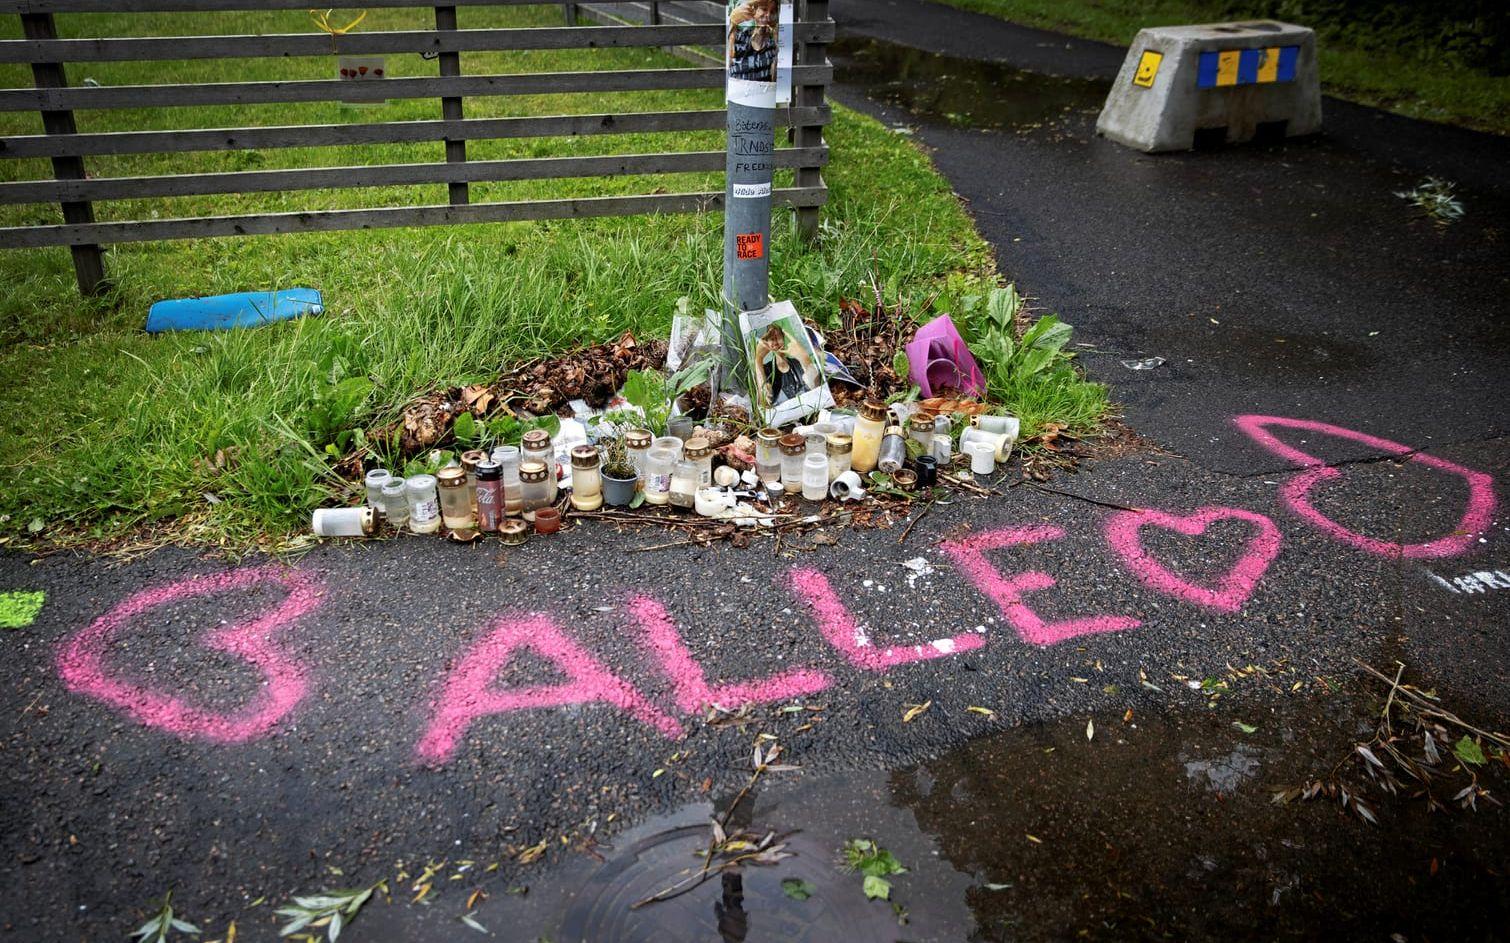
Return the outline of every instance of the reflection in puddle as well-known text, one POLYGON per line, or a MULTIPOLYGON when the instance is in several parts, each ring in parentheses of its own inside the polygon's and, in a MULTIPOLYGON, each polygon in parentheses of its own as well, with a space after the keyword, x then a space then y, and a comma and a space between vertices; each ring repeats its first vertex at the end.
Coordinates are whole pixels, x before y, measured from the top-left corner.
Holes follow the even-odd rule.
POLYGON ((1111 84, 1103 80, 1059 77, 1017 69, 1006 64, 939 55, 875 39, 845 37, 828 47, 838 83, 864 86, 867 92, 918 115, 972 127, 1025 129, 1051 124, 1078 112, 1099 112, 1111 84))
POLYGON ((527 896, 494 895, 475 915, 503 938, 574 943, 817 941, 977 941, 1091 939, 1224 939, 1234 926, 1253 927, 1256 938, 1313 937, 1346 914, 1350 931, 1361 939, 1430 926, 1433 939, 1478 938, 1510 917, 1510 903, 1494 890, 1510 863, 1506 821, 1495 811, 1471 817, 1428 814, 1421 802, 1393 801, 1383 810, 1387 827, 1370 828, 1328 803, 1275 805, 1272 791, 1322 773, 1352 748, 1360 718, 1376 716, 1378 706, 1337 696, 1294 699, 1263 710, 1251 735, 1234 728, 1233 715, 1218 709, 1097 717, 1095 739, 1086 741, 1084 718, 1005 731, 902 770, 783 775, 741 805, 741 829, 777 832, 796 856, 710 880, 675 898, 636 908, 632 906, 696 872, 709 839, 710 803, 697 803, 645 822, 597 847, 604 860, 577 859, 532 882, 527 896), (865 899, 861 876, 841 867, 845 841, 865 837, 894 854, 908 872, 891 876, 891 901, 865 899), (800 900, 783 889, 783 881, 804 882, 811 894, 800 900), (1427 882, 1426 862, 1453 863, 1427 882))

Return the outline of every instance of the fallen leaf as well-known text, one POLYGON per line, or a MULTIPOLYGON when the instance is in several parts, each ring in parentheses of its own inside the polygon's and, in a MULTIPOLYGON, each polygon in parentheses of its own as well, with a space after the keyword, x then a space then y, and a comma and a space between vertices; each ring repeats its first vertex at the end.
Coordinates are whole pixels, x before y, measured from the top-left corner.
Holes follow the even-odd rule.
POLYGON ((1257 726, 1248 724, 1241 721, 1233 721, 1233 726, 1245 734, 1252 734, 1259 730, 1257 726))
POLYGON ((1027 839, 1032 842, 1036 844, 1043 844, 1042 840, 1035 836, 1029 833, 1025 833, 1027 839))
POLYGON ((1089 720, 1085 729, 1085 734, 1088 741, 1093 739, 1095 731, 1093 720, 1089 720))
POLYGON ((907 709, 902 716, 902 723, 909 723, 918 716, 927 711, 931 706, 931 699, 920 704, 907 705, 907 709))
POLYGON ((797 901, 804 901, 809 899, 813 894, 816 888, 811 882, 794 878, 788 878, 783 880, 781 885, 783 892, 787 897, 797 901))
POLYGON ((976 706, 968 706, 966 711, 979 714, 989 719, 993 719, 997 716, 995 711, 986 707, 976 706))

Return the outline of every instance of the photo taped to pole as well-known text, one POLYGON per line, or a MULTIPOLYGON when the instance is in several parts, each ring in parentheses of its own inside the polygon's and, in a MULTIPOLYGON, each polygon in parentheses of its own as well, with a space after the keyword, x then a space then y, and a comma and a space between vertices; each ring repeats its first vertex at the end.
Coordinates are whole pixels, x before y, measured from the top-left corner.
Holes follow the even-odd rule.
POLYGON ((779 9, 777 0, 729 0, 726 6, 727 120, 724 279, 725 302, 732 312, 759 310, 768 304, 769 252, 777 72, 779 61, 779 9))

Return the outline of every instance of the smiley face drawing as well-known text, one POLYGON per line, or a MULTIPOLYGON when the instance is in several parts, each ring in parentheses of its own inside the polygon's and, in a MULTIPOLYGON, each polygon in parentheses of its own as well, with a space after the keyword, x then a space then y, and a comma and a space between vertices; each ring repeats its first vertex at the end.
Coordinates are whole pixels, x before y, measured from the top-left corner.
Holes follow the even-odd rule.
POLYGON ((1163 58, 1162 53, 1146 50, 1142 53, 1132 81, 1134 85, 1146 88, 1152 87, 1163 58))

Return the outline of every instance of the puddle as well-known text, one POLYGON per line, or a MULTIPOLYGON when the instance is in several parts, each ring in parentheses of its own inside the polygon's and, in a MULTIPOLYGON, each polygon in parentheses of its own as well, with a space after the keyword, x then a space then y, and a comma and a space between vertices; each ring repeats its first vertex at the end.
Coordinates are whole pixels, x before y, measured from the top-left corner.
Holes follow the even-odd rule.
MULTIPOLYGON (((602 861, 578 856, 555 869, 518 878, 529 890, 495 888, 473 917, 500 939, 562 943, 905 941, 1108 940, 1229 938, 1312 938, 1343 921, 1351 938, 1490 939, 1510 918, 1510 900, 1496 890, 1510 865, 1510 830, 1503 810, 1428 814, 1419 801, 1378 802, 1381 825, 1368 826, 1328 801, 1276 806, 1271 794, 1333 768, 1378 711, 1367 699, 1335 696, 1285 699, 1275 709, 1224 697, 1217 708, 1143 717, 1097 716, 1094 740, 1085 739, 1085 718, 1001 732, 922 763, 892 771, 782 774, 737 807, 733 827, 777 832, 794 857, 711 879, 668 901, 632 906, 697 872, 716 805, 705 801, 650 819, 598 846, 602 861), (866 900, 859 875, 841 867, 845 841, 864 837, 890 851, 908 870, 891 878, 892 901, 866 900), (811 897, 797 901, 782 886, 793 879, 810 885, 811 897), (1239 717, 1255 732, 1235 729, 1239 717)), ((384 940, 458 939, 437 909, 431 927, 384 925, 384 916, 362 919, 384 940)), ((1500 792, 1502 776, 1485 783, 1500 792)))
POLYGON ((1026 129, 1049 126, 1081 111, 1100 112, 1111 84, 1101 80, 1060 77, 1018 69, 1004 63, 944 56, 872 38, 843 37, 827 48, 839 83, 865 87, 868 93, 916 115, 959 125, 985 128, 1026 129))

